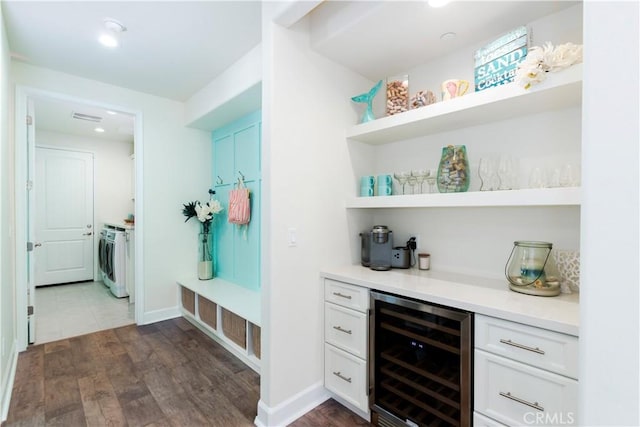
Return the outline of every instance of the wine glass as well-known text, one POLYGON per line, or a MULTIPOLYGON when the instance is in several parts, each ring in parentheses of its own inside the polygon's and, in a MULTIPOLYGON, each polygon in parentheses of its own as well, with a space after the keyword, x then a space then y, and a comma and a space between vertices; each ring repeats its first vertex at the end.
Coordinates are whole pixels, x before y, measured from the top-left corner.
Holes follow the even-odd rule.
POLYGON ((479 177, 481 181, 480 191, 490 191, 496 189, 495 182, 496 168, 494 159, 490 157, 482 157, 479 162, 478 173, 479 177))
POLYGON ((402 193, 404 196, 405 192, 405 185, 408 181, 410 174, 409 172, 397 172, 399 173, 394 173, 394 177, 402 187, 402 193))
POLYGON ((419 191, 420 195, 423 191, 422 186, 428 173, 428 170, 421 169, 419 170, 412 170, 411 173, 412 176, 415 177, 416 182, 420 187, 419 191))

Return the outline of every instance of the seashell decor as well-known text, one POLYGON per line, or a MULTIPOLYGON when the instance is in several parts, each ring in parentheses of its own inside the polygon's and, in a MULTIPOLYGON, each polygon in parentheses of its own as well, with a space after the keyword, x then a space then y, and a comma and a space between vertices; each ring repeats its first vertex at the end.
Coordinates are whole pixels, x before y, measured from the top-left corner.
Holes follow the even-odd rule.
POLYGON ((553 249, 552 253, 556 266, 561 277, 561 293, 568 293, 579 292, 580 284, 580 255, 579 251, 561 250, 557 250, 553 249))

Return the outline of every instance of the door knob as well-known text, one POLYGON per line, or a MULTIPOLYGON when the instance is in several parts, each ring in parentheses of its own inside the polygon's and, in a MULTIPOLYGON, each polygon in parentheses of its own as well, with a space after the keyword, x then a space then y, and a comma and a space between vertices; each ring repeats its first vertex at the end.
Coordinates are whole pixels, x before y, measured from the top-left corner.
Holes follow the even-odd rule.
POLYGON ((38 242, 37 241, 34 245, 34 247, 41 247, 42 245, 42 243, 38 242))
POLYGON ((87 232, 89 233, 84 233, 81 235, 86 236, 91 236, 92 234, 92 232, 87 232))

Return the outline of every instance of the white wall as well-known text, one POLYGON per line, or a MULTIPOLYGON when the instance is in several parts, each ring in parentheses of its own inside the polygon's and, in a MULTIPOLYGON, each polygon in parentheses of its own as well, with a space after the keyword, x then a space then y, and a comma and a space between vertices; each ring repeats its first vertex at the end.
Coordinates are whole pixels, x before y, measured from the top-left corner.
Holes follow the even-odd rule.
POLYGON ((2 3, 0 3, 0 44, 1 48, 0 59, 0 337, 0 389, 1 421, 6 418, 11 390, 13 369, 17 358, 16 347, 15 287, 13 263, 14 259, 12 226, 13 222, 13 184, 12 173, 13 169, 12 160, 13 152, 10 140, 10 120, 13 115, 11 111, 9 75, 10 71, 10 61, 8 45, 2 13, 2 3))
MULTIPOLYGON (((133 143, 95 138, 88 138, 51 131, 36 130, 36 145, 40 146, 92 153, 94 158, 94 235, 99 236, 99 232, 105 222, 122 223, 129 213, 134 213, 134 203, 131 197, 131 190, 132 169, 130 156, 133 152, 133 143)), ((95 257, 94 268, 94 277, 98 278, 98 272, 97 257, 95 257)), ((96 236, 94 243, 96 255, 99 240, 96 236)))
POLYGON ((341 264, 350 258, 348 216, 342 202, 349 192, 348 183, 354 180, 349 158, 349 150, 344 138, 344 129, 351 122, 353 113, 348 100, 355 88, 369 85, 366 80, 309 51, 306 25, 293 29, 286 29, 272 23, 263 8, 264 81, 263 86, 263 191, 262 281, 263 302, 262 307, 263 355, 261 371, 261 399, 257 420, 264 425, 281 425, 295 415, 292 411, 301 410, 314 397, 321 398, 323 373, 322 320, 323 295, 318 273, 327 265, 341 264), (288 228, 296 228, 298 243, 296 247, 288 247, 288 228))
POLYGON ((181 213, 182 205, 188 201, 207 198, 210 184, 211 142, 208 132, 187 128, 183 126, 184 107, 182 103, 22 63, 14 62, 12 66, 12 77, 15 84, 116 106, 125 111, 138 111, 142 113, 142 141, 136 140, 136 151, 140 144, 144 144, 142 163, 144 194, 143 213, 136 212, 136 230, 143 230, 144 269, 143 273, 144 301, 137 301, 143 304, 144 316, 143 322, 150 322, 178 314, 177 303, 176 278, 195 274, 196 246, 195 242, 197 230, 194 224, 185 224, 181 213))
POLYGON ((639 66, 640 10, 638 2, 615 2, 585 1, 585 65, 583 109, 583 178, 580 327, 580 424, 592 426, 640 426, 640 352, 639 227, 639 173, 638 169, 640 132, 639 66), (613 80, 622 89, 620 96, 612 96, 606 83, 613 80), (612 173, 611 167, 621 163, 630 165, 619 173, 612 173))

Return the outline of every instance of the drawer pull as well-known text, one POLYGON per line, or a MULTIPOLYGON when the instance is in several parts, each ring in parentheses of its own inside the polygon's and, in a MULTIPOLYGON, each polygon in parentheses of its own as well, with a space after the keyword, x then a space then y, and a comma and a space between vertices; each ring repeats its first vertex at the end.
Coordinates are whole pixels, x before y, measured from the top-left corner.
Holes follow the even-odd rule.
POLYGON ((337 330, 344 333, 351 335, 352 334, 352 330, 348 330, 341 328, 343 327, 337 326, 333 326, 333 329, 337 330))
POLYGON ((512 395, 511 394, 510 392, 505 393, 503 392, 499 392, 500 395, 504 397, 512 400, 522 404, 533 408, 540 411, 544 411, 544 408, 538 404, 538 402, 531 403, 531 402, 525 400, 512 395))
POLYGON ((353 382, 352 381, 351 377, 348 378, 343 376, 340 371, 336 372, 333 372, 334 375, 345 381, 349 383, 353 382))
POLYGON ((341 293, 337 292, 333 292, 333 296, 334 294, 335 296, 351 300, 353 298, 349 295, 345 295, 341 293))
POLYGON ((511 340, 500 339, 500 343, 506 344, 512 346, 529 351, 537 353, 543 355, 545 354, 545 352, 537 347, 535 348, 531 347, 511 341, 511 340))

